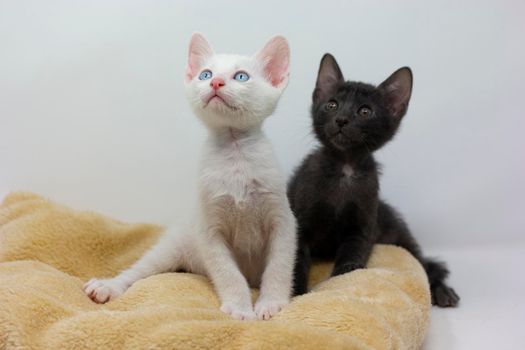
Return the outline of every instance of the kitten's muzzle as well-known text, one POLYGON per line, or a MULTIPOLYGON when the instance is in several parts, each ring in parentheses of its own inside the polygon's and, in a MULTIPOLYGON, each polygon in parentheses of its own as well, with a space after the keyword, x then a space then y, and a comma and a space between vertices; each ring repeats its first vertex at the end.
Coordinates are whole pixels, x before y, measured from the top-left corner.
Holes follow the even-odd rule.
POLYGON ((221 87, 225 86, 225 80, 219 77, 215 77, 210 81, 210 85, 213 89, 215 91, 219 90, 221 87))
MULTIPOLYGON (((358 143, 363 141, 364 137, 363 133, 355 128, 351 128, 347 126, 348 121, 345 123, 341 123, 343 126, 335 125, 327 130, 326 129, 326 134, 333 143, 341 144, 342 143, 346 144, 351 143, 358 143)), ((333 123, 337 125, 337 122, 333 123)))
POLYGON ((204 108, 206 108, 212 100, 216 99, 220 101, 220 103, 233 110, 235 110, 238 108, 236 107, 231 105, 223 96, 219 94, 217 90, 215 90, 205 99, 205 103, 204 108))
POLYGON ((349 123, 349 119, 346 117, 341 117, 339 116, 334 119, 335 124, 340 128, 342 128, 349 123))

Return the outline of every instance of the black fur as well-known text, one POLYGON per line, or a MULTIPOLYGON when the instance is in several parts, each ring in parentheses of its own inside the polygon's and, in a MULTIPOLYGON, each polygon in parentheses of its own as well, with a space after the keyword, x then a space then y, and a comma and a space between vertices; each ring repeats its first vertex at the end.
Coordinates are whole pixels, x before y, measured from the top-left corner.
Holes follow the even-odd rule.
POLYGON ((307 292, 307 279, 312 257, 324 259, 335 259, 332 276, 349 272, 355 269, 366 267, 374 243, 386 243, 401 246, 413 254, 424 266, 430 283, 433 304, 444 307, 457 305, 459 298, 452 288, 444 283, 449 271, 444 264, 424 258, 418 245, 401 216, 390 206, 379 199, 378 166, 372 154, 394 136, 407 109, 412 87, 412 73, 408 67, 400 68, 378 87, 356 82, 346 82, 333 56, 326 54, 322 59, 314 92, 312 109, 313 129, 321 145, 302 162, 289 183, 288 194, 292 209, 297 219, 299 240, 295 274, 294 293, 298 295, 307 292))

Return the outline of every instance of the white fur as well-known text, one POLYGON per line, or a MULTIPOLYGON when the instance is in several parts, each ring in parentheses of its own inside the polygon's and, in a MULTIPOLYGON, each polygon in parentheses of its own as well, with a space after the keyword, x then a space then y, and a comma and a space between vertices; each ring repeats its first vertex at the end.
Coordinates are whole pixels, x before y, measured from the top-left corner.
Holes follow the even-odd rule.
POLYGON ((261 129, 264 119, 273 113, 279 98, 288 81, 288 45, 283 37, 275 37, 254 57, 215 54, 205 39, 197 34, 192 37, 186 80, 187 95, 194 112, 208 128, 209 133, 201 163, 199 182, 199 204, 194 225, 184 232, 170 230, 144 256, 128 269, 112 279, 90 281, 84 286, 85 291, 94 301, 103 303, 118 296, 136 281, 154 274, 181 269, 209 276, 222 302, 221 310, 237 319, 269 319, 290 301, 296 245, 296 225, 286 196, 285 181, 279 169, 271 146, 261 129), (208 80, 198 80, 198 74, 205 69, 211 70, 214 77, 222 77, 226 83, 219 91, 223 100, 216 98, 208 101, 213 91, 208 80), (251 78, 245 82, 234 81, 232 76, 239 71, 247 72, 251 78), (260 294, 254 309, 250 295, 250 287, 260 287, 260 294))
POLYGON ((353 168, 349 164, 345 164, 342 169, 343 174, 347 177, 349 177, 353 176, 354 172, 353 168))

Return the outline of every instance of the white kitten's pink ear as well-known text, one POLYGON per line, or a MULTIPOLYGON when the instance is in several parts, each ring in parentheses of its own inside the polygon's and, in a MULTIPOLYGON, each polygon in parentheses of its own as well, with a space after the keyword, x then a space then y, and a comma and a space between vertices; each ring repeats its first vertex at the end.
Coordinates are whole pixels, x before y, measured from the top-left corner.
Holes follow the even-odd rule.
POLYGON ((186 81, 192 80, 200 71, 205 62, 214 54, 214 52, 209 43, 200 33, 194 33, 191 38, 189 48, 187 69, 186 70, 186 81))
POLYGON ((382 83, 378 87, 385 99, 387 108, 395 118, 402 118, 406 112, 411 95, 413 80, 412 72, 409 67, 402 67, 396 71, 382 83))
POLYGON ((262 50, 257 53, 256 58, 262 65, 268 80, 274 87, 283 88, 287 85, 289 74, 290 50, 287 40, 281 36, 275 36, 266 44, 262 50))

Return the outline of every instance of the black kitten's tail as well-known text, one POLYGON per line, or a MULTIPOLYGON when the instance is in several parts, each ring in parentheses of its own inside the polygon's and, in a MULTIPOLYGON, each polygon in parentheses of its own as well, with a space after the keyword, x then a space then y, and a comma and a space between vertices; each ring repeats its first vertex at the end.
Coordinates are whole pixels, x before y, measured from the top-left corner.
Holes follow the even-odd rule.
POLYGON ((399 213, 395 209, 384 202, 380 201, 378 209, 378 224, 380 235, 378 239, 378 243, 393 244, 404 248, 412 254, 423 266, 427 275, 431 290, 432 304, 441 307, 456 307, 460 298, 453 289, 444 282, 449 273, 448 269, 444 263, 424 257, 417 242, 410 232, 409 228, 399 213))
POLYGON ((422 262, 425 270, 427 274, 430 286, 431 292, 432 304, 441 307, 456 307, 460 299, 454 290, 445 283, 445 280, 449 273, 445 263, 426 258, 422 262))

